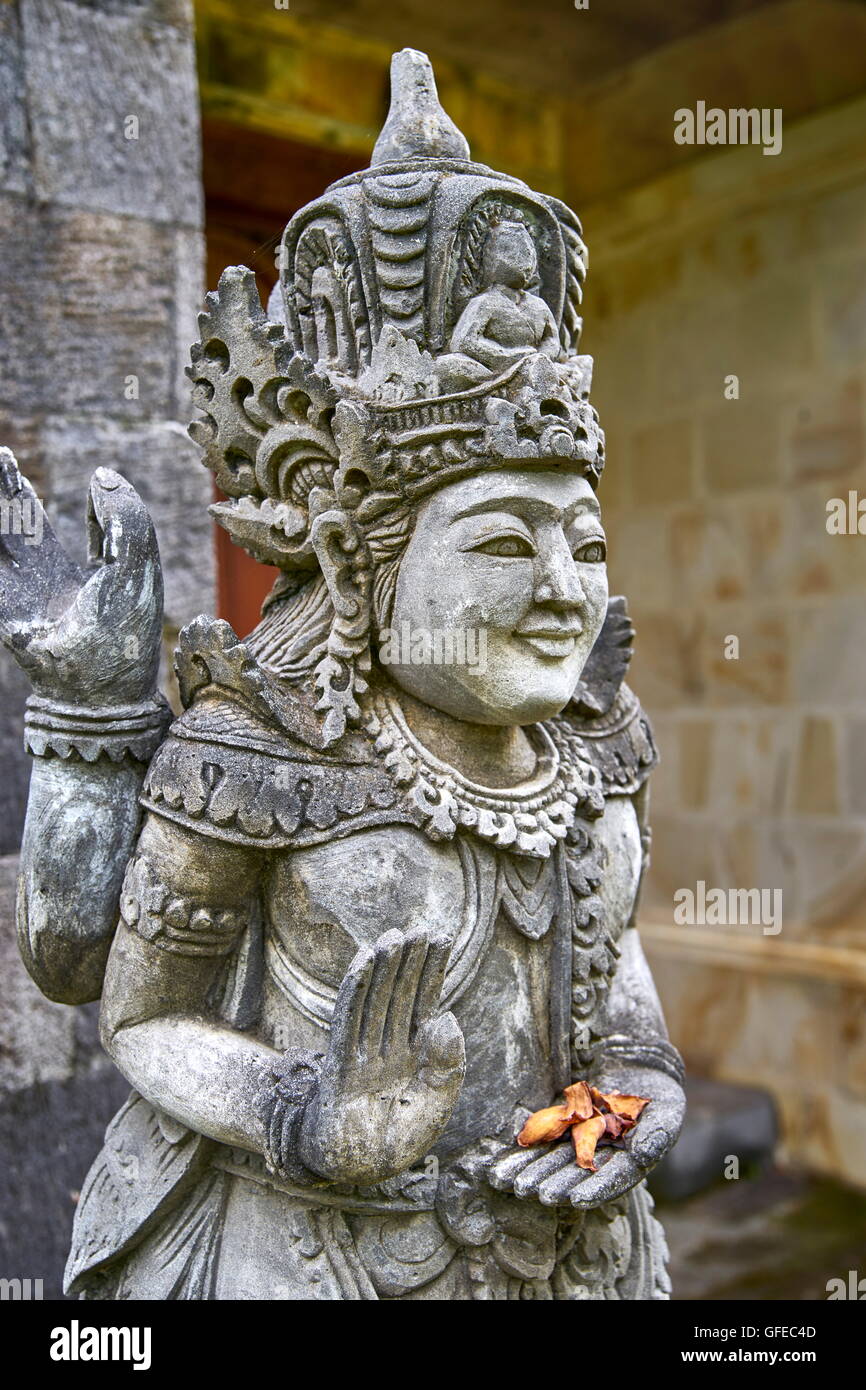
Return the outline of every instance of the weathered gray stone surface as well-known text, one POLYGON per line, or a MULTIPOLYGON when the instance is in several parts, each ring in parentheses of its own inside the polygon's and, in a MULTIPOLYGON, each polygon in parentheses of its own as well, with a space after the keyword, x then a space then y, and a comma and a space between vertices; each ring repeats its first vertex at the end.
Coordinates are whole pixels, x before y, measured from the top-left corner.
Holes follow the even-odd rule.
POLYGON ((3 93, 3 101, 0 107, 0 187, 3 191, 23 193, 28 191, 30 171, 29 146, 25 100, 23 55, 18 11, 15 6, 6 4, 0 8, 0 89, 3 93))
MULTIPOLYGON (((164 23, 162 5, 83 5, 70 0, 23 0, 21 7, 32 148, 34 186, 37 197, 48 202, 194 227, 201 226, 200 150, 194 49, 188 28, 164 23), (134 138, 126 138, 134 128, 127 124, 131 116, 139 123, 134 138)), ((173 8, 180 19, 187 6, 173 8)))
POLYGON ((96 1004, 73 1010, 46 999, 28 976, 20 957, 15 936, 15 896, 18 856, 0 858, 0 977, 3 981, 3 1007, 0 1011, 0 1277, 42 1279, 44 1298, 62 1298, 61 1272, 68 1247, 81 1178, 110 1118, 129 1088, 99 1046, 96 1004))
MULTIPOLYGON (((11 448, 58 523, 74 555, 82 555, 86 468, 78 462, 81 452, 96 450, 98 462, 123 470, 128 464, 150 501, 170 572, 167 619, 172 628, 213 604, 214 558, 205 511, 211 493, 207 479, 187 467, 189 444, 181 437, 192 407, 184 367, 203 290, 198 118, 191 5, 185 0, 101 0, 85 3, 21 0, 0 7, 0 256, 4 269, 0 286, 0 439, 11 448), (139 140, 123 139, 122 117, 139 116, 139 140), (79 423, 85 416, 91 424, 88 436, 79 423)), ((0 741, 7 771, 0 789, 0 850, 13 851, 20 841, 29 768, 20 745, 21 684, 2 653, 0 687, 9 693, 0 713, 0 741)))
POLYGON ((80 1183, 94 1149, 100 1145, 106 1125, 129 1091, 128 1082, 114 1069, 87 1069, 84 1051, 78 1051, 69 1076, 14 1091, 0 1101, 0 1268, 4 1278, 42 1279, 45 1300, 63 1299, 62 1272, 80 1192, 80 1183))
POLYGON ((0 253, 3 257, 4 272, 0 296, 3 330, 0 341, 0 401, 5 408, 29 415, 41 409, 46 375, 41 359, 43 351, 42 335, 38 327, 38 304, 40 291, 41 245, 39 217, 31 203, 21 196, 4 193, 0 195, 0 253))
MULTIPOLYGON (((657 757, 648 721, 624 681, 633 635, 623 600, 609 598, 597 489, 605 441, 589 397, 592 361, 577 352, 586 252, 576 217, 560 203, 470 161, 464 140, 439 107, 428 59, 410 50, 394 56, 392 110, 370 168, 295 215, 285 232, 281 271, 286 323, 265 317, 250 270, 227 269, 200 319, 190 372, 202 417, 191 431, 227 500, 211 509, 234 540, 284 571, 257 629, 243 644, 227 624, 200 615, 180 632, 175 661, 183 713, 172 726, 157 687, 164 596, 153 519, 131 483, 104 466, 89 481, 89 572, 63 540, 86 467, 120 443, 146 501, 155 435, 113 422, 91 445, 89 415, 54 417, 45 457, 64 452, 57 536, 45 521, 39 546, 8 536, 0 589, 3 636, 32 682, 25 733, 34 761, 18 893, 18 944, 29 973, 48 997, 71 1005, 101 999, 100 1038, 132 1088, 81 1191, 63 1288, 91 1299, 554 1300, 667 1298, 666 1247, 644 1179, 676 1141, 684 1115, 683 1075, 633 923, 648 844, 646 782, 657 757)), ((0 497, 19 508, 36 502, 10 453, 0 453, 0 497)))
POLYGON ((187 374, 189 345, 197 335, 197 317, 202 305, 204 288, 203 269, 205 262, 205 241, 203 232, 199 229, 192 230, 181 228, 176 233, 171 257, 174 273, 174 350, 173 354, 174 376, 174 418, 186 425, 193 413, 191 384, 187 374))
POLYGON ((54 206, 45 208, 9 194, 0 201, 0 250, 9 273, 4 273, 0 303, 5 325, 0 403, 34 412, 84 412, 131 420, 152 418, 178 410, 176 301, 179 284, 193 304, 189 246, 183 234, 161 224, 54 206))
POLYGON ((0 1094, 5 1100, 11 1093, 54 1080, 66 1079, 72 1072, 75 1048, 75 1012, 46 999, 22 967, 16 939, 14 910, 18 856, 0 858, 0 967, 4 984, 4 1009, 0 1018, 0 1094))

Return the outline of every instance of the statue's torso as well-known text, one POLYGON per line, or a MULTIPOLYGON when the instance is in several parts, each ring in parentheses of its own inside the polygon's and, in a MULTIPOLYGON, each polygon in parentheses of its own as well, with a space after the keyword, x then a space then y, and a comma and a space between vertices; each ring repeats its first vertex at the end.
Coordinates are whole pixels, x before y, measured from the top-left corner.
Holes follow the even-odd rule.
MULTIPOLYGON (((495 1192, 480 1176, 491 1153, 509 1149, 526 1113, 550 1104, 565 1084, 588 1073, 593 1043, 605 1026, 604 1012, 640 878, 644 846, 634 799, 656 754, 638 703, 629 694, 582 737, 576 722, 547 727, 547 768, 532 784, 477 799, 477 815, 454 783, 438 783, 421 764, 407 763, 411 778, 395 779, 380 750, 359 739, 337 756, 316 754, 283 730, 221 700, 191 706, 152 764, 142 801, 169 837, 177 823, 205 878, 224 879, 227 841, 257 864, 250 934, 260 922, 261 961, 253 948, 246 963, 248 1011, 231 1022, 280 1052, 301 1048, 324 1053, 337 991, 356 950, 388 930, 422 926, 452 943, 441 1003, 454 1014, 464 1035, 467 1067, 462 1091, 444 1133, 414 1168, 372 1188, 351 1189, 273 1174, 259 1154, 210 1143, 207 1170, 178 1211, 170 1243, 180 1264, 192 1257, 185 1233, 189 1220, 210 1221, 216 1244, 201 1249, 183 1277, 184 1298, 198 1279, 218 1298, 469 1298, 477 1284, 487 1296, 574 1298, 593 1279, 596 1298, 634 1278, 636 1289, 654 1289, 655 1273, 640 1273, 629 1252, 650 1216, 642 1187, 622 1203, 583 1218, 495 1192), (476 1250, 473 1232, 479 1209, 488 1214, 496 1235, 476 1250), (603 1269, 592 1253, 600 1240, 611 1257, 603 1269)), ((131 1296, 142 1281, 151 1289, 164 1260, 162 1227, 120 1268, 116 1296, 131 1296)), ((96 1172, 110 1171, 113 1146, 129 1147, 134 1123, 121 1115, 96 1172)), ((132 1101, 148 1144, 164 1145, 141 1099, 132 1101)))
MULTIPOLYGON (((608 949, 627 924, 639 881, 642 851, 637 815, 630 797, 610 797, 601 818, 583 826, 604 866, 587 935, 586 959, 562 981, 556 960, 564 944, 569 963, 574 966, 572 906, 565 861, 580 864, 580 849, 569 846, 545 859, 531 859, 460 837, 438 845, 405 825, 371 829, 309 848, 270 855, 263 887, 264 959, 260 1036, 280 1047, 327 1048, 327 1021, 342 978, 359 945, 374 941, 387 926, 404 930, 421 922, 453 943, 442 1003, 454 1012, 465 1038, 467 1069, 463 1088, 446 1130, 405 1187, 364 1192, 316 1210, 277 1183, 263 1183, 261 1164, 226 1160, 232 1183, 225 1206, 223 1241, 232 1259, 218 1262, 218 1297, 364 1297, 364 1269, 375 1270, 377 1297, 471 1298, 473 1247, 457 1255, 461 1242, 432 1207, 439 1172, 446 1173, 492 1139, 509 1146, 526 1113, 548 1104, 563 1083, 554 1041, 557 988, 569 990, 583 970, 594 982, 589 1024, 599 1018, 612 972, 592 971, 592 955, 616 965, 608 949), (359 1259, 360 1289, 326 1257, 338 1227, 359 1259)), ((593 1216, 587 1230, 573 1218, 482 1189, 466 1210, 480 1200, 489 1207, 500 1233, 495 1244, 478 1250, 478 1278, 499 1297, 549 1297, 551 1271, 560 1297, 574 1297, 573 1286, 586 1281, 585 1252, 608 1231, 604 1218, 593 1216), (574 1253, 558 1262, 558 1247, 574 1253)), ((628 1222, 646 1219, 640 1196, 628 1222)))
MULTIPOLYGON (((419 924, 453 943, 442 1003, 456 1015, 466 1040, 467 1074, 461 1098, 439 1148, 444 1150, 509 1129, 519 1108, 533 1110, 549 1103, 560 1082, 551 1037, 551 998, 556 985, 556 951, 566 909, 560 856, 532 859, 463 838, 436 844, 412 827, 396 826, 363 831, 312 848, 274 853, 263 891, 265 964, 260 1029, 264 1039, 281 1047, 326 1048, 328 1023, 339 985, 358 946, 373 942, 387 928, 406 930, 419 924)), ((604 929, 615 940, 629 917, 640 874, 641 846, 636 814, 630 798, 608 798, 603 817, 586 828, 603 852, 604 872, 597 894, 604 905, 604 929)))

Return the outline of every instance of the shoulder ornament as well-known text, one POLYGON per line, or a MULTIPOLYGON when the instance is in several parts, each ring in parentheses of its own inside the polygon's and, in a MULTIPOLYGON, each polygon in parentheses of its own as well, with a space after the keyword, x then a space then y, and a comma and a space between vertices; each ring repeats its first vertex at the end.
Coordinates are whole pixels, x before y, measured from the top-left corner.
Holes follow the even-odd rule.
POLYGON ((605 795, 633 795, 642 787, 659 758, 649 720, 638 699, 624 679, 631 658, 635 632, 628 615, 624 597, 611 597, 601 633, 590 656, 571 702, 555 723, 562 739, 590 762, 599 774, 605 795))

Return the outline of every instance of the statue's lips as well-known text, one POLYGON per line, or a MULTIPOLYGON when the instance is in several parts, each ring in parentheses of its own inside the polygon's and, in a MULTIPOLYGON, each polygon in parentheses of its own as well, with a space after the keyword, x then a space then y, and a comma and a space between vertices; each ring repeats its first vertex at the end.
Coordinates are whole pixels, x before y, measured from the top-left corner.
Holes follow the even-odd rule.
POLYGON ((542 656, 561 659, 570 656, 574 651, 577 639, 583 631, 582 627, 566 629, 530 629, 515 631, 514 635, 520 639, 542 656))

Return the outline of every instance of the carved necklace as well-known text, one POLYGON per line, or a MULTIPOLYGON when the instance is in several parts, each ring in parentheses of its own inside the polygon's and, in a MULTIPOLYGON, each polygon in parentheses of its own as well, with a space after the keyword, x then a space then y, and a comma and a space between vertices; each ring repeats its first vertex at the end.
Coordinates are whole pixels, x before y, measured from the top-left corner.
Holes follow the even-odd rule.
POLYGON ((593 818, 604 810, 599 773, 573 750, 559 746, 544 723, 533 726, 530 733, 537 751, 537 767, 532 778, 514 787, 499 789, 474 783, 429 751, 409 727, 394 691, 377 681, 362 698, 362 726, 383 766, 421 819, 421 827, 432 840, 451 839, 461 828, 502 849, 539 858, 547 858, 558 841, 563 839, 578 816, 593 818))

